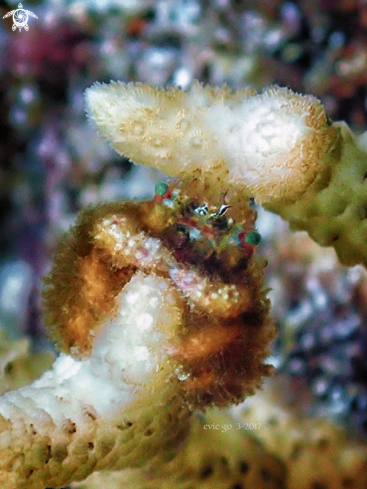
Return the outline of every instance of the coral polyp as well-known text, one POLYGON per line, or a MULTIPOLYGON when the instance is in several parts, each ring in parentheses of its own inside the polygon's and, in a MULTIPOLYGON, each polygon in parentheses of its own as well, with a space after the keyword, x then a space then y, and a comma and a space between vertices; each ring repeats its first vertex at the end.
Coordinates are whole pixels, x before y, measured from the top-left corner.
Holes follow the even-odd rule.
POLYGON ((261 385, 262 378, 270 374, 271 367, 264 363, 269 342, 275 334, 269 318, 269 303, 265 295, 262 284, 264 261, 256 258, 254 251, 260 235, 254 230, 255 212, 248 206, 242 210, 242 220, 231 218, 229 205, 200 201, 199 195, 188 194, 180 185, 161 182, 156 188, 156 195, 153 200, 137 203, 130 202, 99 205, 82 212, 76 224, 63 241, 55 257, 53 267, 46 281, 44 298, 47 322, 51 327, 51 334, 63 350, 78 357, 89 355, 102 322, 115 313, 117 295, 137 271, 163 277, 183 300, 182 325, 178 337, 170 339, 167 351, 176 366, 174 380, 189 405, 202 409, 213 404, 221 406, 240 401, 261 385), (251 236, 250 242, 238 237, 245 233, 251 236))

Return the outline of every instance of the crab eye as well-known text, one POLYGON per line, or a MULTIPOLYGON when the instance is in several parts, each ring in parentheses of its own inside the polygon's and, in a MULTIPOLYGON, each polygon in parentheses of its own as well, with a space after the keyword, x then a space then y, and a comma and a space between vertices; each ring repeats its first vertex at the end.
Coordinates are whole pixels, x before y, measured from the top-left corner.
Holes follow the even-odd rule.
POLYGON ((261 241, 261 236, 258 232, 254 231, 249 231, 245 236, 244 241, 245 243, 253 246, 257 246, 261 241))
POLYGON ((219 216, 223 216, 230 206, 225 204, 223 204, 223 206, 222 204, 219 210, 218 213, 219 216))
POLYGON ((163 182, 158 182, 155 187, 155 194, 159 197, 163 199, 169 196, 169 187, 167 183, 163 182))
POLYGON ((204 205, 199 207, 195 208, 194 212, 200 215, 202 215, 202 216, 207 214, 208 212, 208 207, 205 203, 204 205))

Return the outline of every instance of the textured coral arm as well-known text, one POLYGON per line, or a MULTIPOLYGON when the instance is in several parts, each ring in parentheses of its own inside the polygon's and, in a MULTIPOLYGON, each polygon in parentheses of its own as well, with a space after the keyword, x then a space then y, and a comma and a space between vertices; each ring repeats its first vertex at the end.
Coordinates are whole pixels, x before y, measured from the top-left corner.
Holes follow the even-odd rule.
POLYGON ((178 176, 184 180, 191 181, 194 174, 199 175, 217 190, 240 189, 253 196, 260 202, 268 202, 280 196, 295 200, 314 179, 338 141, 338 131, 329 125, 323 107, 315 97, 298 95, 285 88, 271 87, 256 96, 253 91, 243 89, 233 92, 226 88, 204 87, 196 82, 187 93, 173 87, 167 91, 140 84, 127 84, 113 82, 108 85, 96 84, 87 90, 85 95, 88 115, 103 136, 107 138, 118 152, 126 155, 136 162, 141 162, 158 168, 169 175, 178 176))
POLYGON ((281 199, 265 206, 270 210, 277 213, 290 222, 294 229, 306 230, 315 241, 323 246, 334 246, 341 263, 350 266, 360 263, 367 267, 367 153, 363 144, 364 137, 356 138, 345 123, 334 123, 335 128, 340 131, 341 137, 338 151, 334 153, 334 158, 328 165, 325 161, 325 171, 319 174, 314 183, 308 187, 306 192, 295 202, 290 202, 281 199))
POLYGON ((173 384, 165 381, 171 375, 175 363, 168 361, 164 346, 166 339, 174 334, 180 323, 180 301, 177 294, 165 279, 137 273, 117 298, 118 307, 115 316, 101 327, 90 357, 77 360, 65 355, 59 357, 52 369, 32 385, 4 395, 0 401, 0 484, 3 489, 40 489, 47 486, 58 487, 66 485, 72 480, 81 480, 94 471, 106 468, 119 470, 128 467, 143 466, 147 461, 157 463, 172 455, 172 449, 187 430, 187 411, 175 395, 173 384))
POLYGON ((190 433, 182 449, 176 458, 164 466, 158 467, 156 472, 145 473, 141 471, 105 472, 96 473, 80 484, 73 484, 72 488, 89 489, 136 489, 140 487, 146 489, 184 489, 191 488, 202 489, 206 488, 215 489, 239 489, 243 487, 269 489, 281 489, 286 487, 286 471, 284 466, 277 455, 270 455, 254 438, 252 432, 238 428, 238 424, 224 411, 213 410, 200 418, 193 416, 190 428, 190 433))

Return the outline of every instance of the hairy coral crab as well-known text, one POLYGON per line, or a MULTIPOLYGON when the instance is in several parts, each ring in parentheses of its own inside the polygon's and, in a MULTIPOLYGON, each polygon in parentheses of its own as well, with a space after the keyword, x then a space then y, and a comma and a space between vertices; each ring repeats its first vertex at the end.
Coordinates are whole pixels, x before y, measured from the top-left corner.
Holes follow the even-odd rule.
POLYGON ((203 409, 211 405, 224 406, 241 401, 261 385, 262 378, 270 374, 272 368, 264 362, 268 352, 268 345, 275 332, 269 316, 269 303, 263 288, 263 262, 254 256, 254 249, 260 238, 254 227, 256 214, 249 206, 242 208, 240 221, 226 216, 228 205, 200 204, 200 191, 193 185, 189 192, 176 182, 172 184, 161 183, 157 185, 155 198, 149 201, 103 204, 83 211, 76 224, 65 238, 56 254, 51 272, 47 278, 44 299, 47 321, 52 327, 52 334, 63 350, 77 356, 87 356, 91 349, 100 324, 114 312, 115 297, 136 272, 162 277, 175 289, 183 301, 182 326, 178 335, 169 339, 166 351, 176 365, 172 381, 177 383, 177 389, 191 408, 203 409))

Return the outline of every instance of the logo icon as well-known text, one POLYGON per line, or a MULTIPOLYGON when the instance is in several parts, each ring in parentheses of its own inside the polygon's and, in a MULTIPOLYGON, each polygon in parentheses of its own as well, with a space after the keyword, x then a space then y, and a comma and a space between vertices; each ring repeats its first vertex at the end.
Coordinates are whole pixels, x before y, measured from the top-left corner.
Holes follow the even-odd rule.
POLYGON ((20 32, 22 28, 24 28, 27 32, 29 28, 28 23, 28 17, 30 16, 36 18, 38 18, 34 13, 28 10, 23 9, 23 6, 20 2, 17 9, 9 12, 3 16, 3 19, 13 16, 13 23, 12 30, 14 31, 18 28, 20 32))

